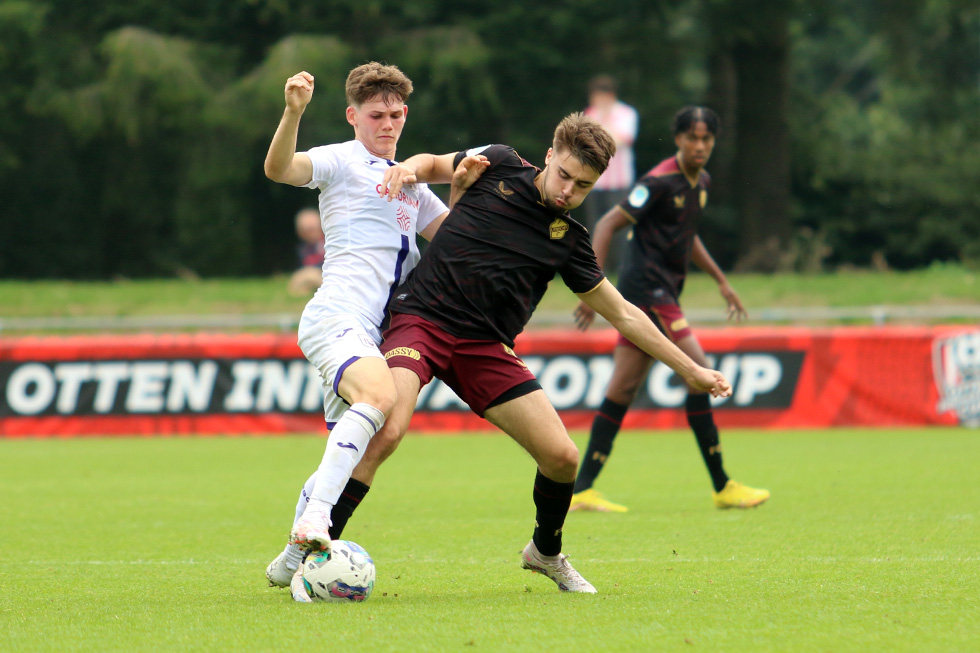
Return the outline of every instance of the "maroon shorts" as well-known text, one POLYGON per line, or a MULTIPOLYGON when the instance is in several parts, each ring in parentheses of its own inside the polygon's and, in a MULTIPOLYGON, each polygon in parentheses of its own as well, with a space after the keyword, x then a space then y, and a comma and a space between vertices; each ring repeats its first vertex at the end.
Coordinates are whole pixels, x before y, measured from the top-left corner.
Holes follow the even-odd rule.
POLYGON ((440 379, 456 393, 479 417, 497 399, 518 385, 537 381, 522 360, 507 346, 500 342, 459 338, 448 333, 423 318, 405 313, 393 313, 389 327, 384 333, 381 349, 389 366, 413 370, 418 376, 423 387, 435 376, 440 379))
MULTIPOLYGON (((683 314, 679 305, 673 303, 644 307, 639 307, 654 323, 664 335, 674 343, 692 334, 690 326, 683 314)), ((636 348, 638 347, 620 334, 617 339, 617 344, 636 348)))

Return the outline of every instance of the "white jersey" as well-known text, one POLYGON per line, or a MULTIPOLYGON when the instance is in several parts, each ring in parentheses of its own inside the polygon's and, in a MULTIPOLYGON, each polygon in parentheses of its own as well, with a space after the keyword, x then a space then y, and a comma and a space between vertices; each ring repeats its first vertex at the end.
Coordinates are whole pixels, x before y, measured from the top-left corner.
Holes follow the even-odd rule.
POLYGON ((421 232, 449 208, 424 184, 405 185, 397 198, 389 202, 378 193, 384 173, 393 162, 371 154, 359 140, 352 141, 313 148, 307 152, 313 164, 313 176, 307 187, 319 189, 319 208, 325 240, 325 253, 322 284, 308 304, 307 311, 314 314, 322 309, 351 311, 378 328, 382 322, 390 296, 416 265, 420 257, 415 234, 421 232))

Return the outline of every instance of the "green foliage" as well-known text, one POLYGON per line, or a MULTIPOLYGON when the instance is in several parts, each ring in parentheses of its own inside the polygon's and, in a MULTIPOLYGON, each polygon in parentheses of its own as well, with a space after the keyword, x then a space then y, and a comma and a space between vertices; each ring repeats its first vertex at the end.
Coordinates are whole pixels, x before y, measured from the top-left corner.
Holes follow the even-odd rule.
POLYGON ((306 141, 298 146, 304 148, 324 143, 351 139, 350 128, 342 118, 346 107, 344 88, 347 73, 357 62, 351 47, 335 36, 296 35, 287 37, 275 44, 261 64, 230 84, 219 93, 209 108, 208 121, 212 128, 229 130, 237 135, 246 135, 250 141, 267 146, 284 109, 284 87, 286 79, 300 70, 306 70, 315 76, 314 98, 304 114, 301 137, 306 141))
MULTIPOLYGON (((0 4, 0 69, 3 73, 4 82, 0 89, 0 117, 16 116, 25 102, 33 83, 37 63, 33 57, 24 54, 34 51, 43 26, 45 8, 34 3, 11 0, 0 4)), ((0 120, 0 177, 23 164, 15 143, 19 130, 17 125, 7 120, 0 120)))
MULTIPOLYGON (((2 0, 0 9, 0 197, 0 277, 170 276, 182 270, 209 276, 283 271, 294 265, 292 213, 313 201, 309 191, 278 187, 261 174, 262 159, 282 110, 282 87, 287 76, 305 68, 317 77, 317 91, 300 127, 300 148, 351 138, 342 90, 347 71, 364 60, 379 59, 400 65, 416 82, 400 156, 505 141, 540 165, 557 119, 585 105, 585 81, 596 73, 611 73, 619 79, 620 95, 641 112, 636 167, 646 170, 673 151, 668 122, 679 105, 705 101, 712 62, 766 32, 768 23, 732 0, 577 0, 565 4, 500 2, 492 10, 441 0, 413 4, 388 0, 256 0, 87 2, 2 0)), ((974 171, 980 166, 978 63, 973 35, 980 31, 980 9, 970 0, 858 4, 822 0, 789 4, 793 100, 787 117, 792 134, 793 222, 800 231, 787 265, 800 269, 878 261, 904 269, 937 260, 980 262, 974 171)), ((704 231, 723 261, 732 261, 744 220, 731 189, 712 198, 704 231)), ((726 157, 737 167, 740 153, 723 141, 715 160, 720 173, 726 157)), ((765 140, 764 131, 741 137, 765 140)))
POLYGON ((867 265, 876 257, 902 270, 939 260, 977 264, 980 251, 980 194, 976 192, 975 172, 980 164, 980 109, 980 99, 974 87, 980 68, 975 57, 960 58, 960 47, 966 42, 955 35, 980 29, 980 12, 958 2, 933 2, 892 8, 883 28, 876 28, 877 13, 864 24, 839 18, 830 25, 809 25, 797 37, 797 107, 793 130, 797 137, 795 166, 800 223, 822 232, 831 249, 829 262, 867 265), (827 75, 850 45, 856 54, 826 83, 827 75), (952 38, 952 50, 945 46, 952 38))
POLYGON ((500 123, 502 104, 492 70, 492 53, 477 34, 462 26, 441 26, 419 29, 381 39, 377 48, 389 62, 396 62, 403 70, 410 71, 415 82, 415 90, 409 101, 409 120, 399 145, 401 157, 424 151, 449 152, 503 139, 493 128, 500 123))

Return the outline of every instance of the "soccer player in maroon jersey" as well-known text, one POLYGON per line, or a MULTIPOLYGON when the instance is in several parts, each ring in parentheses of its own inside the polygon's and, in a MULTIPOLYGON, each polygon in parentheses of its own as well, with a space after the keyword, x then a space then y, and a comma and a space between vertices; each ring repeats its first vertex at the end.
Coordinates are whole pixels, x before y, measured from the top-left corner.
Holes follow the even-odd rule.
MULTIPOLYGON (((452 388, 473 410, 508 434, 530 454, 538 466, 533 488, 536 519, 532 539, 522 553, 522 567, 548 576, 564 591, 594 593, 596 589, 574 569, 562 553, 562 529, 570 503, 579 453, 533 374, 511 348, 555 274, 560 273, 565 284, 639 346, 677 371, 690 385, 717 396, 729 396, 731 387, 721 374, 696 364, 659 332, 646 315, 624 299, 604 277, 592 251, 588 231, 567 213, 581 204, 616 149, 611 137, 596 121, 581 114, 571 114, 558 125, 542 170, 531 165, 509 147, 499 144, 446 155, 417 155, 388 169, 381 190, 396 197, 403 184, 453 179, 453 208, 416 269, 388 303, 392 316, 382 347, 396 383, 397 401, 381 431, 374 436, 351 481, 367 488, 379 464, 392 453, 407 430, 421 388, 435 376, 452 388), (475 175, 459 174, 461 167, 483 173, 461 194, 460 179, 470 182, 475 175)), ((335 520, 330 533, 335 539, 343 525, 335 520)))
MULTIPOLYGON (((604 264, 614 232, 632 224, 633 234, 620 269, 618 288, 625 298, 642 310, 672 342, 700 365, 707 366, 707 358, 680 309, 679 301, 690 261, 714 278, 727 305, 729 317, 740 321, 747 314, 740 300, 696 233, 710 186, 710 175, 703 169, 711 154, 720 126, 719 118, 711 109, 691 106, 676 113, 672 129, 678 150, 675 156, 661 162, 638 181, 625 200, 606 213, 596 225, 593 243, 599 265, 604 264)), ((613 354, 614 369, 606 395, 593 422, 590 438, 575 485, 571 509, 623 512, 628 508, 605 499, 592 485, 608 458, 624 417, 657 356, 648 354, 620 335, 613 354)), ((768 490, 751 488, 730 479, 723 468, 721 449, 708 394, 690 385, 686 402, 686 418, 695 435, 713 485, 713 503, 720 508, 746 508, 759 505, 771 496, 768 490)), ((595 311, 585 302, 576 309, 577 324, 583 331, 593 323, 595 311)))

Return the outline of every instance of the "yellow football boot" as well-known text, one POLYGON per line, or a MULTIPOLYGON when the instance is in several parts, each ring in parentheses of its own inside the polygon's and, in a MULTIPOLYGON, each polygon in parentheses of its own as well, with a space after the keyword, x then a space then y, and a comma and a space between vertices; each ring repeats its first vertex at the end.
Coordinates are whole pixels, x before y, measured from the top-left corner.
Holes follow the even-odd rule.
POLYGON ((738 508, 749 508, 758 506, 770 498, 770 492, 765 489, 758 489, 747 486, 730 479, 720 492, 713 492, 713 500, 716 507, 721 509, 738 508))
POLYGON ((590 488, 579 493, 573 494, 569 511, 581 510, 586 511, 611 512, 628 512, 628 507, 606 500, 600 492, 590 488))

